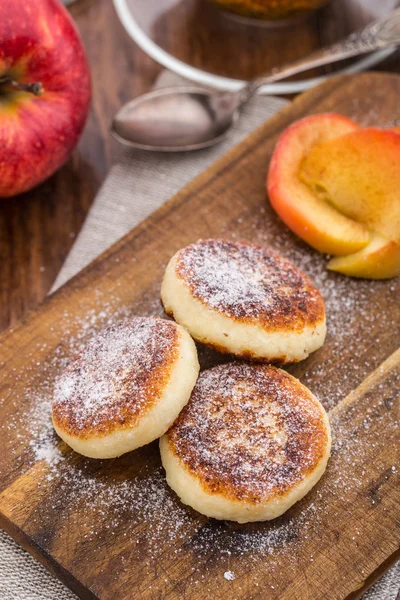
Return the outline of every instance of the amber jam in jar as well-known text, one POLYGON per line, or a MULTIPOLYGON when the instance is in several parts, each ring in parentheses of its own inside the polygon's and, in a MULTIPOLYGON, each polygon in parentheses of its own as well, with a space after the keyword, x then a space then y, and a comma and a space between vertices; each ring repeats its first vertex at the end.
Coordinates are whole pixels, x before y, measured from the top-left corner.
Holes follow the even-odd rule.
POLYGON ((212 3, 224 9, 246 17, 270 20, 291 19, 303 15, 328 3, 329 0, 211 0, 212 3))

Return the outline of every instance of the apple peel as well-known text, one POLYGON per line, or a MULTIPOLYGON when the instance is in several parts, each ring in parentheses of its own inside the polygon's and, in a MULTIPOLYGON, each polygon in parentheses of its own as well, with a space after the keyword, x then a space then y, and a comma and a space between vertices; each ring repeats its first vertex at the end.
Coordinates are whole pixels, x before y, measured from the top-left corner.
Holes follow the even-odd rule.
POLYGON ((335 255, 347 255, 358 251, 368 244, 370 237, 368 229, 363 225, 345 216, 333 206, 318 197, 298 176, 303 160, 315 145, 358 129, 358 125, 345 117, 333 114, 324 114, 308 117, 296 122, 283 133, 276 146, 271 161, 267 181, 267 191, 272 206, 288 227, 313 247, 322 252, 335 255))

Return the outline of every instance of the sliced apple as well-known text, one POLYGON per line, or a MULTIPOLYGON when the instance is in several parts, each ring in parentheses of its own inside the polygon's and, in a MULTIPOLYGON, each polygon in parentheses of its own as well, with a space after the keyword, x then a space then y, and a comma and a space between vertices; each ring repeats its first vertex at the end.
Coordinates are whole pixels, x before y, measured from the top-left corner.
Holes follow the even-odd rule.
POLYGON ((368 128, 353 131, 334 139, 326 140, 314 146, 304 159, 299 173, 301 180, 311 188, 314 195, 331 204, 345 216, 365 225, 370 230, 377 231, 390 240, 400 243, 400 135, 394 131, 368 128))
POLYGON ((308 117, 295 123, 285 131, 278 141, 271 160, 267 181, 267 189, 270 201, 274 209, 291 230, 316 249, 329 254, 342 255, 352 254, 368 245, 370 235, 367 227, 346 216, 318 195, 298 177, 301 165, 314 146, 359 130, 359 126, 351 120, 336 114, 321 114, 308 117))
POLYGON ((328 264, 328 269, 339 272, 343 274, 361 278, 386 279, 400 275, 400 245, 390 240, 378 233, 372 234, 370 243, 363 249, 353 254, 343 257, 336 257, 330 260, 328 264))

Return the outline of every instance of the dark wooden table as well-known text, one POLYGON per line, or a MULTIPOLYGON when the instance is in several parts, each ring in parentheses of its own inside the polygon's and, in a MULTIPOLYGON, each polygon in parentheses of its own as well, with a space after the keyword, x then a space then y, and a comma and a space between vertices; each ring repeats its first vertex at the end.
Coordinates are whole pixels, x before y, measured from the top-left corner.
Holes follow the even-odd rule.
MULTIPOLYGON (((71 10, 83 37, 92 70, 93 82, 93 100, 91 113, 83 136, 77 150, 67 165, 47 182, 35 190, 20 197, 0 202, 0 329, 5 329, 41 302, 49 290, 83 222, 97 190, 113 161, 116 151, 116 144, 108 134, 109 120, 122 103, 149 89, 161 68, 135 45, 125 32, 116 15, 111 0, 80 0, 71 10)), ((396 72, 400 71, 399 54, 396 54, 378 68, 396 72)), ((312 48, 314 40, 304 37, 304 48, 297 48, 304 53, 312 48)), ((254 73, 254 63, 241 65, 242 72, 254 73)), ((253 43, 249 35, 248 44, 253 43)))

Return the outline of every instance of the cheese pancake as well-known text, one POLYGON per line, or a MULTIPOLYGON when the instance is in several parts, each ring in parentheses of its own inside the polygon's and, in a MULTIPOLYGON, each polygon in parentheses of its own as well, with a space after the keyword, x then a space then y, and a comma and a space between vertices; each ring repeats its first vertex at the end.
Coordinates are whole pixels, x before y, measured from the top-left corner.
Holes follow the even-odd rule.
POLYGON ((199 367, 194 342, 183 328, 173 322, 154 317, 146 318, 136 317, 109 327, 92 339, 87 346, 70 364, 56 382, 52 414, 54 427, 59 436, 76 451, 88 457, 103 458, 116 457, 157 439, 168 429, 188 400, 198 375, 199 367))
POLYGON ((210 517, 237 521, 241 523, 273 519, 286 511, 315 485, 325 471, 331 448, 330 424, 324 408, 308 389, 288 373, 273 366, 241 363, 232 363, 215 367, 201 373, 189 401, 171 428, 160 440, 161 455, 168 483, 185 504, 210 517))
POLYGON ((165 311, 188 330, 194 339, 218 350, 238 357, 279 364, 301 361, 323 344, 326 333, 326 324, 324 303, 320 293, 309 277, 293 264, 271 249, 244 242, 211 239, 197 242, 177 252, 168 265, 162 282, 161 297, 165 311))

